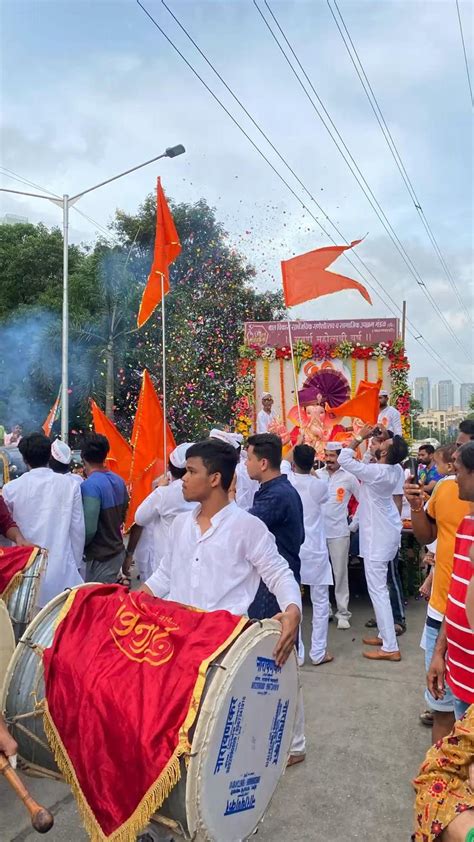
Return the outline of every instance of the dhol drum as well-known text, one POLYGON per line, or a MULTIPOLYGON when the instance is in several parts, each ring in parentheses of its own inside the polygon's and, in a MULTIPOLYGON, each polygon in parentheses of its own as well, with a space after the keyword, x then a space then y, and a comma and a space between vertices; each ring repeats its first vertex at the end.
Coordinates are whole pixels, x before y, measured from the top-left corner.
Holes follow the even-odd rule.
POLYGON ((16 587, 6 601, 7 608, 11 618, 16 641, 18 641, 33 618, 33 614, 35 609, 41 577, 46 570, 48 553, 46 549, 40 549, 34 561, 30 566, 22 575, 20 584, 16 587))
POLYGON ((0 599, 0 694, 1 694, 7 669, 15 648, 15 640, 12 626, 9 614, 4 602, 0 599))
MULTIPOLYGON (((296 712, 298 669, 294 652, 283 667, 277 667, 272 655, 281 630, 280 624, 271 619, 249 626, 209 667, 200 708, 193 731, 191 756, 182 760, 181 779, 153 819, 171 828, 172 832, 200 842, 240 842, 251 835, 263 817, 286 766, 296 712)), ((19 747, 19 757, 25 772, 60 777, 44 733, 42 716, 44 689, 42 651, 51 644, 56 620, 68 594, 61 594, 51 601, 35 618, 22 637, 8 668, 1 703, 19 747)))

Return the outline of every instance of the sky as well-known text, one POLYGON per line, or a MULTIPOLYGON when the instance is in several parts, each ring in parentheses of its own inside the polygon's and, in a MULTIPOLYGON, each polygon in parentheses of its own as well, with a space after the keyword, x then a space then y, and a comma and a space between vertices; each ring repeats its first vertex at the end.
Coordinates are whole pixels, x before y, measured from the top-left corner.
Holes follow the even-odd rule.
MULTIPOLYGON (((52 192, 73 194, 159 154, 165 148, 182 142, 187 154, 173 160, 164 159, 84 197, 77 207, 103 227, 109 224, 117 207, 133 214, 161 174, 166 193, 176 201, 193 202, 205 197, 230 235, 230 241, 256 266, 258 289, 280 289, 280 261, 335 241, 365 238, 356 250, 367 269, 352 255, 353 267, 341 256, 333 269, 371 285, 373 307, 351 290, 291 308, 292 318, 314 319, 379 318, 398 315, 405 298, 410 328, 406 341, 413 377, 428 376, 432 382, 452 377, 455 382, 474 382, 472 325, 458 300, 452 280, 472 318, 474 281, 472 274, 473 218, 472 109, 455 0, 336 0, 426 218, 444 257, 451 279, 447 278, 384 139, 325 0, 258 0, 258 5, 277 32, 268 8, 272 10, 312 85, 408 257, 411 271, 397 250, 269 32, 253 0, 169 0, 168 5, 305 186, 302 187, 249 120, 159 0, 142 0, 146 8, 295 192, 294 196, 133 0, 1 0, 0 64, 2 101, 0 186, 34 191, 8 176, 14 173, 52 192), (442 360, 424 345, 426 339, 442 360)), ((61 224, 61 210, 47 202, 0 193, 0 215, 17 214, 49 226, 61 224)), ((92 243, 102 230, 71 210, 71 241, 92 243)), ((472 80, 474 84, 472 4, 463 0, 459 4, 472 80)), ((322 109, 306 80, 313 101, 322 109)))

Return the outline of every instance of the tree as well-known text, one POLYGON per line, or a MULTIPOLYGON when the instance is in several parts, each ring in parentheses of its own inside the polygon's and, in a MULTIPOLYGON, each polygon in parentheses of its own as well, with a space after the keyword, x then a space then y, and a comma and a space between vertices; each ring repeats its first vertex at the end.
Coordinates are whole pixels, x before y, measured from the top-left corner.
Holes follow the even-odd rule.
POLYGON ((474 411, 474 393, 470 395, 469 402, 469 409, 474 411))
MULTIPOLYGON (((281 318, 284 313, 281 293, 258 293, 253 286, 255 271, 236 250, 229 245, 227 234, 216 220, 215 213, 203 199, 193 205, 170 203, 182 246, 182 252, 170 269, 171 293, 166 297, 167 351, 167 380, 169 415, 178 437, 196 437, 203 434, 213 422, 225 423, 231 421, 231 407, 235 400, 236 365, 244 320, 281 318)), ((134 409, 142 368, 147 367, 161 393, 161 316, 159 308, 147 323, 133 338, 129 344, 123 378, 117 402, 123 419, 134 409)), ((129 266, 141 291, 149 272, 155 235, 156 205, 154 197, 148 196, 135 217, 119 211, 116 216, 115 230, 123 246, 128 249, 132 248, 129 266)))

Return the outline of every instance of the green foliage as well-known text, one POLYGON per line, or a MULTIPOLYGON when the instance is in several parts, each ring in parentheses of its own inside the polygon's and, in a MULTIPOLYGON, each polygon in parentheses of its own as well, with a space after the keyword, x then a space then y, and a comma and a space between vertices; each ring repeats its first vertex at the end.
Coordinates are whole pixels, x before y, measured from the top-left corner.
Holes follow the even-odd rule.
POLYGON ((474 411, 474 393, 470 396, 469 403, 469 409, 474 411))
MULTIPOLYGON (((166 299, 167 388, 169 416, 177 437, 191 439, 203 434, 213 422, 230 422, 232 405, 235 400, 236 365, 244 320, 268 320, 284 316, 282 293, 256 292, 254 268, 232 247, 212 208, 203 199, 192 205, 170 203, 183 249, 170 271, 170 292, 166 299)), ((130 433, 143 367, 147 367, 161 393, 161 306, 139 331, 136 326, 136 314, 152 261, 156 221, 156 197, 149 195, 134 216, 118 210, 113 227, 121 245, 111 248, 100 240, 92 250, 70 246, 70 348, 71 424, 75 430, 88 424, 87 399, 93 394, 103 407, 105 402, 125 435, 130 433)), ((62 301, 62 238, 60 230, 28 225, 0 226, 0 320, 7 328, 0 335, 0 381, 7 370, 0 396, 6 415, 0 422, 36 424, 45 417, 57 394, 60 380, 61 305, 62 301), (15 359, 21 358, 21 369, 15 370, 15 359)))

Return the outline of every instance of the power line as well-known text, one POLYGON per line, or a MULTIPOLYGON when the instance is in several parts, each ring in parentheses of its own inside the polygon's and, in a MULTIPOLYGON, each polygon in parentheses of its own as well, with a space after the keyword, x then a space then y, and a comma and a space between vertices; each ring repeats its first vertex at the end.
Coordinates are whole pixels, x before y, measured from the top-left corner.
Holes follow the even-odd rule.
MULTIPOLYGON (((172 48, 180 57, 195 76, 203 85, 217 103, 251 144, 258 153, 306 211, 334 244, 338 244, 321 224, 317 218, 245 130, 184 55, 144 6, 137 0, 137 3, 172 48)), ((319 204, 270 140, 197 45, 184 27, 173 14, 175 20, 209 65, 252 121, 257 128, 324 215, 325 217, 346 243, 350 242, 342 233, 319 204)), ((394 316, 400 315, 401 309, 359 255, 354 255, 386 294, 396 309, 395 312, 385 300, 373 287, 364 275, 345 253, 345 258, 394 316)), ((410 333, 424 351, 429 350, 430 355, 435 357, 439 363, 457 382, 461 382, 457 376, 449 367, 427 340, 421 335, 416 327, 407 319, 408 328, 410 333)))
POLYGON ((275 15, 266 0, 264 0, 266 6, 290 51, 316 97, 341 143, 337 140, 317 106, 263 13, 258 5, 257 0, 252 0, 264 23, 304 92, 332 140, 383 226, 416 282, 435 310, 450 335, 460 348, 463 353, 469 357, 469 353, 463 345, 440 309, 396 233, 341 135, 294 50, 275 15))
POLYGON ((334 4, 347 37, 346 39, 329 0, 327 0, 327 4, 334 20, 351 61, 355 69, 373 112, 379 125, 385 140, 403 180, 411 200, 419 216, 447 278, 457 297, 459 303, 467 316, 468 322, 472 323, 472 318, 457 288, 456 284, 422 208, 421 203, 417 195, 387 123, 359 55, 338 5, 337 0, 333 0, 334 4), (352 49, 353 53, 349 47, 348 40, 352 49))
POLYGON ((467 54, 464 37, 463 30, 462 21, 460 13, 460 9, 458 0, 456 0, 457 15, 458 17, 460 32, 465 63, 467 79, 470 93, 471 105, 474 106, 474 101, 473 92, 470 75, 468 59, 467 54))

